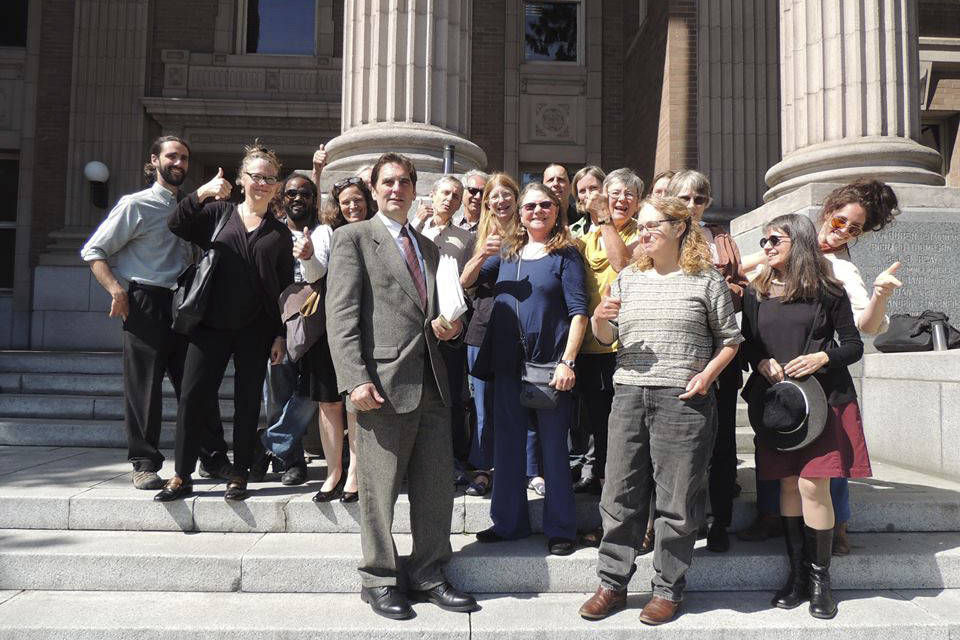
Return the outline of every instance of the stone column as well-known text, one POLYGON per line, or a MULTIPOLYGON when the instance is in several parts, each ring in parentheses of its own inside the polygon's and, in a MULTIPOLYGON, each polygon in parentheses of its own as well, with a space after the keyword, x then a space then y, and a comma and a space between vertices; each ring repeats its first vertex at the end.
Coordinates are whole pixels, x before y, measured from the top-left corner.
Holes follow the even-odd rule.
POLYGON ((822 182, 842 183, 865 174, 888 182, 942 185, 939 154, 919 143, 918 27, 916 0, 780 0, 781 115, 782 161, 770 168, 765 177, 770 189, 763 197, 767 202, 809 183, 822 182))
MULTIPOLYGON (((329 158, 324 177, 355 171, 388 150, 407 154, 416 164, 419 173, 436 174, 442 171, 443 148, 447 143, 456 145, 456 173, 485 166, 487 157, 478 146, 469 141, 472 0, 345 0, 342 109, 342 133, 327 145, 329 158)), ((421 193, 433 181, 428 179, 419 181, 421 193)))

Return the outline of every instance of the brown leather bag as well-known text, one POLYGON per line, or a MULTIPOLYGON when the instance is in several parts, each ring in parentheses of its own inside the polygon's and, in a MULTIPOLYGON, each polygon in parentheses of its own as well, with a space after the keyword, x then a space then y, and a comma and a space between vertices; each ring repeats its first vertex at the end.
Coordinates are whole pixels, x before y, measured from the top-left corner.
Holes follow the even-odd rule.
POLYGON ((325 311, 324 306, 325 278, 313 283, 293 283, 282 292, 279 300, 282 319, 286 327, 287 352, 291 361, 296 362, 325 334, 325 311))

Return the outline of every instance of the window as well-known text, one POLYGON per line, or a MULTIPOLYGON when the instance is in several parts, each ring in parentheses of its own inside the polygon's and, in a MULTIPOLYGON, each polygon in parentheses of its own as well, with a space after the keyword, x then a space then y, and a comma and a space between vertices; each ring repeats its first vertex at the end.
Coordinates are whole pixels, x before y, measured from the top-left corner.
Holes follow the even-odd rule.
POLYGON ((578 62, 578 25, 579 2, 526 2, 524 16, 524 36, 525 58, 526 62, 578 62))
POLYGON ((3 4, 3 21, 0 21, 0 46, 11 47, 26 47, 28 6, 28 0, 6 0, 3 4))
POLYGON ((18 197, 19 163, 17 157, 8 154, 0 155, 0 200, 3 204, 0 208, 0 289, 12 289, 14 280, 14 266, 17 208, 18 197))
POLYGON ((247 0, 245 53, 295 55, 316 55, 316 0, 247 0))

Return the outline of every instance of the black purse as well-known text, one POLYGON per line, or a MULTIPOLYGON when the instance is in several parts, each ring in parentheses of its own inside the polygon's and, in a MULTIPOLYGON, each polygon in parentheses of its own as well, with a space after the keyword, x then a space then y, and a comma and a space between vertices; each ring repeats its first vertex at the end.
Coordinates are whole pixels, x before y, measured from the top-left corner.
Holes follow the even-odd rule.
POLYGON ((206 310, 212 275, 219 260, 219 253, 212 245, 232 214, 228 208, 218 220, 210 240, 210 244, 198 261, 186 267, 177 278, 177 288, 174 294, 172 304, 172 329, 179 334, 189 335, 202 319, 206 310))
MULTIPOLYGON (((520 379, 521 383, 520 394, 520 406, 532 409, 555 409, 558 405, 560 391, 549 384, 553 378, 554 373, 559 364, 558 362, 538 363, 530 360, 523 328, 520 322, 519 302, 516 298, 516 313, 523 359, 521 366, 520 379)), ((518 256, 517 280, 519 281, 522 259, 518 256)))
POLYGON ((896 314, 891 316, 888 330, 874 339, 874 347, 879 351, 885 353, 928 351, 933 350, 933 333, 932 322, 943 322, 948 348, 953 349, 960 348, 960 332, 956 328, 949 324, 949 317, 941 312, 927 310, 918 315, 902 314, 896 314))

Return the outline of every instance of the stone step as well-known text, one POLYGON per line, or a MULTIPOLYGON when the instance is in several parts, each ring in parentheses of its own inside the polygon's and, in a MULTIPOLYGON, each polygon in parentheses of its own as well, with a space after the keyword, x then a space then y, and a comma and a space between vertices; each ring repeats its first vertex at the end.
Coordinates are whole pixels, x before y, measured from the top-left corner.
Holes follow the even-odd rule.
MULTIPOLYGON (((56 394, 90 396, 123 396, 123 380, 121 374, 36 373, 0 373, 0 394, 56 394)), ((233 397, 234 381, 233 376, 227 376, 224 380, 219 391, 220 397, 224 398, 233 397)), ((168 378, 163 380, 163 392, 165 397, 174 397, 174 390, 168 378)))
MULTIPOLYGON (((0 394, 0 418, 10 418, 96 420, 122 420, 124 416, 125 398, 121 395, 110 396, 18 393, 19 394, 0 394)), ((176 421, 178 401, 172 396, 163 398, 162 411, 162 421, 176 421)), ((232 420, 234 412, 234 399, 221 397, 219 401, 221 418, 227 421, 232 420)))
MULTIPOLYGON (((125 448, 127 444, 123 419, 64 419, 42 418, 0 418, 0 445, 16 445, 46 447, 88 447, 125 448)), ((171 420, 161 424, 160 447, 169 448, 174 447, 175 423, 171 420)), ((229 446, 232 436, 232 424, 228 418, 222 417, 226 440, 229 446)), ((125 458, 125 453, 119 457, 125 458)))
POLYGON ((839 615, 830 622, 813 619, 803 607, 788 611, 770 608, 767 592, 689 593, 676 620, 655 630, 640 623, 637 613, 649 596, 639 593, 628 598, 628 609, 601 621, 587 622, 576 614, 586 594, 554 594, 480 595, 481 610, 470 614, 449 613, 429 604, 414 604, 415 619, 397 622, 378 617, 354 594, 317 594, 34 591, 0 593, 0 640, 106 640, 203 638, 241 640, 280 638, 287 640, 341 639, 414 640, 542 640, 547 637, 568 640, 632 640, 647 633, 668 640, 712 640, 718 638, 742 638, 748 640, 851 640, 859 638, 880 638, 884 640, 950 640, 960 631, 960 594, 955 590, 886 590, 878 591, 834 591, 839 601, 839 615))
MULTIPOLYGON (((356 592, 360 586, 356 568, 361 560, 359 534, 231 533, 134 532, 1 529, 0 534, 0 589, 31 589, 119 591, 227 591, 313 593, 356 592)), ((589 593, 596 587, 597 549, 582 548, 565 557, 548 556, 544 536, 494 544, 479 544, 472 535, 451 535, 454 554, 445 572, 454 584, 472 593, 589 593)), ((831 570, 833 585, 839 589, 960 589, 960 535, 953 533, 859 533, 861 547, 849 556, 834 559, 831 570)), ((787 567, 782 540, 745 544, 735 540, 730 551, 722 555, 705 551, 701 540, 687 579, 691 591, 735 591, 774 590, 782 585, 787 567)), ((637 559, 638 568, 632 583, 634 589, 646 589, 653 573, 650 554, 637 559)), ((409 554, 412 542, 408 534, 395 535, 400 554, 409 554)))
MULTIPOLYGON (((0 373, 65 373, 88 374, 122 374, 122 360, 120 351, 100 351, 90 352, 68 351, 40 351, 0 350, 0 373)), ((228 375, 233 375, 233 364, 231 360, 227 368, 228 375)))

